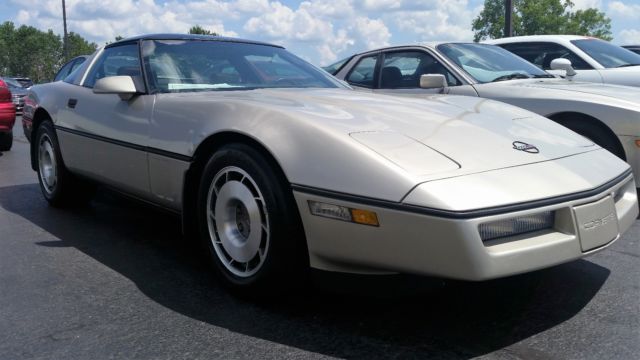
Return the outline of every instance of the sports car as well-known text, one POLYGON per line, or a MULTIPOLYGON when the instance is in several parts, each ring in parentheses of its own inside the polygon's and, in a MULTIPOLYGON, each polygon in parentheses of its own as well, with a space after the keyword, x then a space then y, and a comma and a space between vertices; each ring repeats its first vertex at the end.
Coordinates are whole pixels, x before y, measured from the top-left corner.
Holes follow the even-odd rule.
POLYGON ((564 75, 564 67, 570 66, 573 71, 575 80, 611 84, 631 86, 640 86, 640 55, 628 49, 597 38, 573 35, 537 35, 533 36, 519 36, 485 41, 485 43, 498 45, 536 65, 542 69, 558 75, 564 75), (562 59, 566 64, 560 63, 555 59, 562 59))
POLYGON ((27 98, 22 126, 31 144, 31 165, 37 173, 43 196, 54 207, 86 201, 95 182, 181 215, 186 235, 195 234, 207 245, 217 275, 233 289, 267 295, 275 287, 299 283, 309 267, 323 270, 370 274, 399 273, 426 274, 459 279, 484 280, 530 271, 585 257, 610 245, 632 224, 639 212, 633 175, 628 165, 590 141, 557 124, 528 111, 490 100, 458 96, 432 96, 426 100, 359 93, 280 47, 252 41, 210 36, 161 34, 136 37, 109 44, 84 62, 79 70, 62 81, 32 87, 27 98))
POLYGON ((524 108, 553 120, 586 137, 629 163, 635 171, 636 187, 640 186, 640 88, 590 83, 556 77, 543 71, 521 58, 497 46, 487 44, 435 42, 427 44, 387 47, 355 55, 338 62, 341 66, 329 66, 324 69, 332 70, 336 77, 346 81, 355 88, 367 92, 390 94, 398 96, 423 98, 436 93, 442 93, 475 96, 501 101, 524 108))

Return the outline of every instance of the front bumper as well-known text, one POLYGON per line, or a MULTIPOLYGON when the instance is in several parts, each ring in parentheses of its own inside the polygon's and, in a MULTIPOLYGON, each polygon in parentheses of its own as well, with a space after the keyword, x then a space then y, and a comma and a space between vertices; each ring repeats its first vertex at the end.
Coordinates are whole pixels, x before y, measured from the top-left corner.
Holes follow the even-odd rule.
POLYGON ((633 175, 629 174, 621 180, 596 193, 585 197, 517 211, 469 218, 458 218, 439 216, 368 204, 307 192, 297 187, 294 194, 302 219, 306 235, 311 267, 323 270, 368 274, 395 273, 408 273, 477 281, 507 276, 531 271, 578 259, 607 247, 620 237, 633 223, 638 215, 638 203, 633 175), (555 225, 551 229, 483 242, 478 231, 479 224, 546 211, 555 211, 555 225), (597 204, 610 199, 614 209, 608 220, 616 219, 617 227, 612 238, 581 239, 585 220, 577 221, 586 204, 597 204), (334 220, 309 214, 309 200, 375 211, 380 223, 380 227, 368 226, 334 220))

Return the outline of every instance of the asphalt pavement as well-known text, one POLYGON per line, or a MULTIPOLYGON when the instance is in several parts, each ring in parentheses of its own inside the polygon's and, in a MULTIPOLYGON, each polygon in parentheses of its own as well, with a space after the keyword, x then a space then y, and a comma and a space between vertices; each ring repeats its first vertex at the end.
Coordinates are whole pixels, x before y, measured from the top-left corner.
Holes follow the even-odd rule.
POLYGON ((582 359, 640 359, 640 220, 613 246, 586 259, 524 275, 482 283, 456 282, 410 276, 364 277, 317 275, 307 292, 261 301, 251 301, 231 296, 211 274, 198 245, 181 237, 179 218, 127 200, 101 189, 89 206, 66 211, 49 207, 41 195, 35 173, 29 167, 28 145, 17 124, 14 150, 0 155, 0 359, 236 359, 393 358, 582 359))

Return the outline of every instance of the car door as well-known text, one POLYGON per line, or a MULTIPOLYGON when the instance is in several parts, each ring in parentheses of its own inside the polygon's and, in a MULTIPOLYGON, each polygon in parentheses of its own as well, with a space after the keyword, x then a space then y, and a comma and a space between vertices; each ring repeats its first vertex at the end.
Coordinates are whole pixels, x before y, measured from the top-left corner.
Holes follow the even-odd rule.
POLYGON ((133 42, 106 47, 88 70, 80 86, 68 84, 56 125, 66 166, 73 171, 108 184, 127 192, 144 197, 149 197, 149 179, 146 146, 148 142, 149 123, 155 96, 147 94, 142 76, 138 44, 133 42), (117 75, 125 75, 133 77, 139 92, 129 100, 123 100, 116 94, 97 94, 92 91, 96 81, 102 78, 117 75))
POLYGON ((565 76, 565 70, 552 70, 550 66, 552 60, 559 58, 564 58, 570 60, 574 69, 578 73, 573 78, 574 80, 603 83, 603 79, 599 71, 578 55, 566 47, 556 43, 548 42, 526 42, 520 43, 497 44, 500 46, 532 63, 538 67, 554 75, 565 76))
POLYGON ((446 91, 449 94, 477 96, 477 94, 472 86, 464 84, 442 61, 431 54, 421 50, 413 49, 408 50, 390 51, 382 53, 382 56, 378 59, 379 63, 379 83, 373 92, 383 93, 392 95, 415 96, 420 96, 426 94, 435 94, 442 93, 442 89, 424 89, 419 86, 421 75, 428 74, 443 74, 447 82, 448 87, 446 91))

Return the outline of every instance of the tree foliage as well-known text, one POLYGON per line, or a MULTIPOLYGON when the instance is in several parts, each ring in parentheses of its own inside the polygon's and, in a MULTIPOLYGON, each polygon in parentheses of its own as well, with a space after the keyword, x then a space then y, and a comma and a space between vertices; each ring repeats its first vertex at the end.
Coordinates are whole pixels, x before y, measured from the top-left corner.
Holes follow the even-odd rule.
POLYGON ((218 36, 218 34, 204 28, 199 25, 196 24, 189 29, 188 34, 194 34, 207 35, 218 36))
MULTIPOLYGON (((584 10, 571 11, 574 5, 570 0, 513 0, 513 36, 553 34, 568 34, 594 36, 606 40, 612 40, 611 21, 604 13, 592 8, 584 10)), ((490 38, 499 38, 503 37, 505 18, 505 0, 486 0, 482 12, 472 21, 472 29, 474 33, 474 40, 478 41, 490 38)))
POLYGON ((71 31, 68 35, 68 59, 81 55, 90 55, 96 50, 97 46, 94 42, 89 42, 78 34, 71 31))
POLYGON ((63 41, 61 36, 54 34, 52 30, 42 31, 30 26, 23 25, 17 28, 12 22, 8 21, 0 24, 0 69, 0 75, 9 76, 26 76, 31 78, 35 83, 44 82, 52 80, 61 65, 74 56, 93 53, 97 47, 95 43, 88 42, 78 34, 72 32, 68 34, 69 55, 65 60, 63 53, 63 41))

